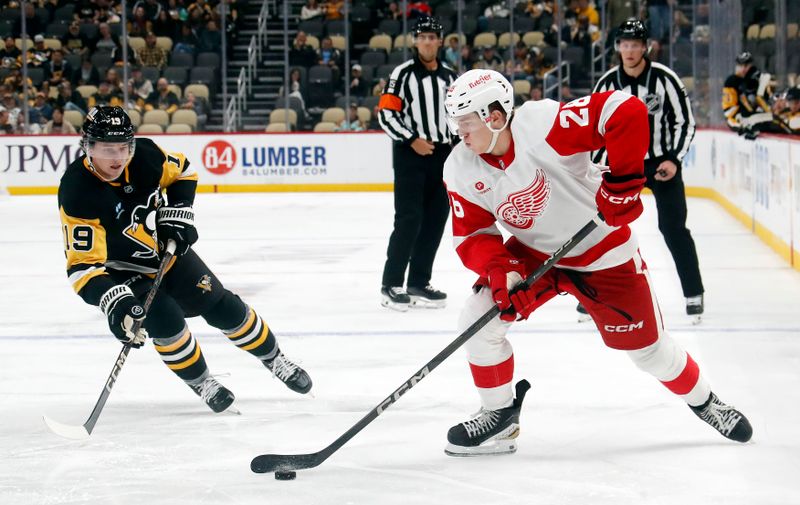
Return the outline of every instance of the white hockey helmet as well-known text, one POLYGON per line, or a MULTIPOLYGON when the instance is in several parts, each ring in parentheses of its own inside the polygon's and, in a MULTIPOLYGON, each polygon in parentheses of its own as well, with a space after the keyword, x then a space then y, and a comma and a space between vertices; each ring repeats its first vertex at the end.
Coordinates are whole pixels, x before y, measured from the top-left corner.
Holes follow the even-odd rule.
POLYGON ((483 124, 493 132, 493 138, 487 153, 493 149, 500 132, 507 127, 513 113, 514 99, 513 87, 505 77, 497 71, 491 70, 474 69, 466 72, 457 79, 447 91, 445 102, 446 115, 451 132, 455 135, 463 135, 467 131, 461 131, 465 124, 458 119, 475 112, 483 124), (497 101, 506 113, 506 123, 497 131, 490 126, 490 110, 489 106, 497 101))

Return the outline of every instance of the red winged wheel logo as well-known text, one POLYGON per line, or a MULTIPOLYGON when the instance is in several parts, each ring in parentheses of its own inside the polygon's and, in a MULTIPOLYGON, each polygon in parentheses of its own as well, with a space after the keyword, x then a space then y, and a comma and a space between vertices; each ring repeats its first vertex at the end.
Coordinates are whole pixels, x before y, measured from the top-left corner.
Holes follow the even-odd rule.
POLYGON ((507 201, 502 203, 497 209, 496 213, 506 222, 511 226, 522 229, 529 229, 534 223, 535 219, 541 215, 549 200, 550 192, 550 183, 542 169, 537 169, 533 182, 526 188, 522 190, 511 194, 507 197, 507 201))

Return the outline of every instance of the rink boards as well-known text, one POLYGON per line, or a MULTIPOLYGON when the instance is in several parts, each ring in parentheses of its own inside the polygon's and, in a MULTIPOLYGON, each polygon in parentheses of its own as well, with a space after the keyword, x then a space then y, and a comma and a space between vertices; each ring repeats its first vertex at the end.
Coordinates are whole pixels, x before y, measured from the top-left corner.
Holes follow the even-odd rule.
MULTIPOLYGON (((364 133, 306 134, 204 134, 155 136, 163 150, 184 152, 200 174, 200 191, 209 192, 391 191, 393 178, 391 140, 381 132, 364 133)), ((800 268, 800 142, 777 136, 766 136, 750 142, 726 130, 699 130, 683 163, 688 195, 715 199, 796 268, 800 268)), ((5 186, 10 194, 53 194, 67 164, 81 154, 76 136, 0 136, 0 185, 5 186)))

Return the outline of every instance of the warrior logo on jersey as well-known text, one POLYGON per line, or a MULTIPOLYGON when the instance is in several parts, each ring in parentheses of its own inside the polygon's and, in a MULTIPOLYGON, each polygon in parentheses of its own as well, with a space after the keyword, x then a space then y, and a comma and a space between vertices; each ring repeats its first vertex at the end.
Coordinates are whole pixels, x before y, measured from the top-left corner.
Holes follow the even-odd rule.
POLYGON ((205 292, 212 292, 212 286, 210 277, 207 273, 201 277, 196 286, 205 292))
POLYGON ((642 100, 646 106, 650 115, 654 115, 661 111, 662 107, 662 98, 657 94, 647 94, 642 100))
POLYGON ((134 252, 132 256, 138 258, 157 258, 157 251, 156 242, 154 236, 156 229, 156 210, 159 205, 160 199, 160 194, 158 188, 149 195, 145 205, 138 205, 131 211, 130 218, 130 225, 123 230, 123 234, 128 238, 141 246, 142 250, 134 252))
POLYGON ((551 191, 550 182, 542 169, 537 169, 533 182, 527 188, 509 195, 507 201, 498 206, 496 214, 514 228, 527 229, 533 226, 535 219, 541 215, 548 203, 551 191))

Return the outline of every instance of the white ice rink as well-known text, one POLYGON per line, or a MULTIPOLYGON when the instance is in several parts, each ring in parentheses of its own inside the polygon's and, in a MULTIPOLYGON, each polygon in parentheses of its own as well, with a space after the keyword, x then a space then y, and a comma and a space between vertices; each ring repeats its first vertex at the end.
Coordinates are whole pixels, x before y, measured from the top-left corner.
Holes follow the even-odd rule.
POLYGON ((443 454, 446 430, 478 409, 477 399, 462 349, 318 468, 299 472, 296 481, 282 482, 249 471, 249 462, 256 454, 316 452, 333 441, 456 337, 456 318, 473 279, 453 253, 448 230, 435 265, 433 284, 450 294, 447 309, 397 313, 379 307, 378 290, 392 216, 391 193, 313 194, 199 195, 196 204, 200 253, 226 285, 259 311, 277 335, 283 350, 308 370, 314 381, 314 398, 291 393, 251 356, 235 348, 200 319, 190 320, 211 369, 235 393, 242 416, 215 415, 163 365, 152 345, 132 353, 89 442, 64 441, 46 430, 42 414, 80 425, 91 410, 120 347, 99 311, 84 304, 71 290, 66 279, 55 197, 13 197, 0 202, 0 505, 98 504, 195 505, 255 504, 340 505, 494 504, 615 505, 667 504, 786 505, 800 502, 800 275, 712 201, 691 199, 689 224, 697 243, 706 287, 706 319, 700 327, 690 326, 672 261, 657 230, 652 198, 646 197, 646 214, 635 224, 671 334, 689 350, 721 398, 745 411, 754 426, 753 442, 743 445, 724 440, 654 379, 637 370, 623 353, 605 348, 591 323, 577 324, 572 297, 559 297, 512 330, 517 379, 528 378, 533 385, 523 409, 519 451, 511 456, 455 459, 443 454))

